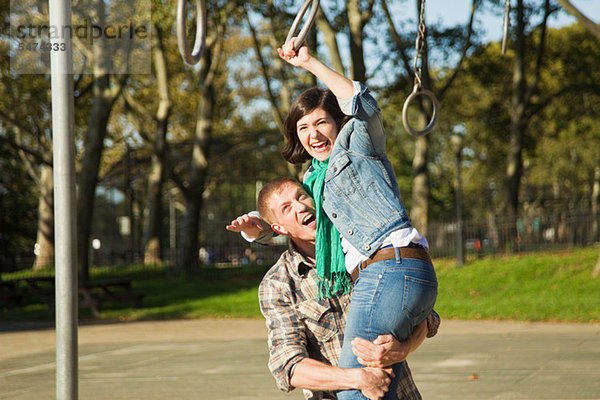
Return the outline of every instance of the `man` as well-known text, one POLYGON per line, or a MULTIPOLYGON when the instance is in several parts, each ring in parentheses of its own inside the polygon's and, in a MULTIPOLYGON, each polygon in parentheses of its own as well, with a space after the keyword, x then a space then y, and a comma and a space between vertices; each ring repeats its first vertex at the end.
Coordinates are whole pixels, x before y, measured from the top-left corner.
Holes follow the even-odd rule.
MULTIPOLYGON (((271 225, 264 225, 257 216, 247 215, 241 216, 228 225, 227 229, 242 233, 246 237, 264 242, 271 230, 278 234, 290 236, 289 248, 266 274, 259 287, 259 298, 261 310, 266 319, 270 355, 269 367, 280 389, 288 391, 303 387, 306 399, 336 399, 334 390, 357 389, 370 399, 378 399, 384 395, 390 382, 391 369, 386 367, 404 360, 409 353, 417 348, 426 337, 436 335, 440 317, 434 312, 416 329, 406 342, 400 343, 390 335, 379 336, 373 343, 360 339, 353 340, 353 351, 367 368, 345 369, 336 367, 343 342, 344 315, 350 302, 350 295, 344 293, 319 300, 316 293, 315 246, 316 222, 314 204, 298 182, 290 178, 279 178, 265 185, 258 196, 258 208, 261 218, 271 225)), ((407 365, 402 370, 397 392, 397 399, 421 399, 420 395, 414 383, 410 370, 407 365)))

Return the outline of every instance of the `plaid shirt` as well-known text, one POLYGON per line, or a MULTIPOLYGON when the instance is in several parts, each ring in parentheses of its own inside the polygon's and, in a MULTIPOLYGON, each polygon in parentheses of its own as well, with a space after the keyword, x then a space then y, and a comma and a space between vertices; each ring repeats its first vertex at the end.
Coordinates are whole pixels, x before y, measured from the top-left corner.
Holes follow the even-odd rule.
MULTIPOLYGON (((343 329, 345 325, 345 314, 350 302, 350 294, 345 294, 332 298, 318 300, 316 290, 316 270, 313 264, 297 251, 290 240, 290 248, 285 251, 277 262, 266 274, 259 287, 259 299, 261 311, 265 317, 268 330, 268 344, 270 355, 268 364, 279 388, 284 391, 290 391, 294 389, 290 382, 295 365, 305 358, 310 358, 332 365, 337 365, 343 342, 343 329)), ((410 370, 407 364, 402 373, 397 392, 398 399, 422 399, 412 378, 410 370)), ((304 390, 305 399, 316 400, 337 398, 334 392, 315 392, 304 390)), ((427 337, 436 335, 440 321, 439 317, 434 311, 428 319, 429 331, 427 337)))

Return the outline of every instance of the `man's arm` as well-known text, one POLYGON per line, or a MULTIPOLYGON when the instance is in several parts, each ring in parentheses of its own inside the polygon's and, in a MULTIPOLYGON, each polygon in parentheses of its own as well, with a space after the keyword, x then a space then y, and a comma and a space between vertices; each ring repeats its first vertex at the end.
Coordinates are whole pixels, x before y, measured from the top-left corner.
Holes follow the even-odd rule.
POLYGON ((390 375, 394 376, 391 368, 384 369, 378 368, 361 368, 345 369, 332 366, 310 358, 305 358, 295 365, 290 382, 292 386, 305 389, 321 391, 332 390, 359 389, 367 397, 371 399, 379 399, 388 391, 388 387, 391 381, 390 375))
POLYGON ((405 360, 409 354, 416 350, 423 342, 426 337, 432 337, 436 335, 440 324, 440 316, 433 310, 428 318, 415 328, 412 333, 406 341, 401 342, 397 340, 391 335, 381 335, 373 342, 360 338, 356 338, 352 341, 353 351, 360 363, 366 366, 383 368, 405 360))
POLYGON ((416 327, 410 337, 405 341, 401 342, 397 340, 391 335, 382 335, 376 338, 373 342, 360 338, 356 338, 352 341, 353 351, 360 363, 366 366, 383 368, 405 360, 409 354, 418 348, 426 338, 427 334, 427 322, 424 321, 416 327))
POLYGON ((352 342, 354 354, 358 356, 358 361, 369 368, 344 369, 331 366, 309 358, 305 358, 296 365, 292 373, 291 384, 296 387, 312 390, 331 390, 360 389, 368 398, 379 398, 386 392, 390 381, 389 374, 393 372, 387 367, 405 360, 407 356, 419 347, 428 335, 437 333, 437 328, 439 324, 439 318, 436 314, 416 327, 411 335, 406 341, 400 342, 391 335, 382 335, 372 342, 356 337, 352 342), (431 318, 435 327, 429 327, 431 318))

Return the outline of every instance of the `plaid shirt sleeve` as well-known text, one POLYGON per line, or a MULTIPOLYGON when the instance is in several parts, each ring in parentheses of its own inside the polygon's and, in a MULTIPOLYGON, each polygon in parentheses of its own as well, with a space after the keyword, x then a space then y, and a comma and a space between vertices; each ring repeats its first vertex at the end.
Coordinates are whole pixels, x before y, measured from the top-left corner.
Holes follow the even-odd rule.
POLYGON ((276 381, 278 387, 284 391, 290 391, 294 389, 290 382, 293 370, 296 364, 304 358, 308 357, 306 332, 304 326, 298 319, 294 309, 295 305, 292 300, 290 291, 286 289, 286 285, 278 279, 264 279, 259 288, 259 299, 261 311, 265 318, 268 331, 268 337, 269 359, 268 366, 276 381))
POLYGON ((441 321, 441 319, 439 315, 433 310, 429 315, 427 318, 427 323, 428 329, 427 338, 430 338, 436 335, 438 331, 441 321))

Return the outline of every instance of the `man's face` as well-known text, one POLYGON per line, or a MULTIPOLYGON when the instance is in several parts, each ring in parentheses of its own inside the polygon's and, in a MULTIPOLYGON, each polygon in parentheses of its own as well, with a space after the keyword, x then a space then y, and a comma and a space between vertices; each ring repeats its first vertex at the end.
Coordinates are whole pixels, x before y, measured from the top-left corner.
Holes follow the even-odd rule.
POLYGON ((314 242, 316 235, 316 217, 313 199, 309 196, 299 184, 289 183, 285 183, 280 189, 271 196, 269 203, 274 221, 272 228, 278 233, 290 236, 290 238, 314 242))

